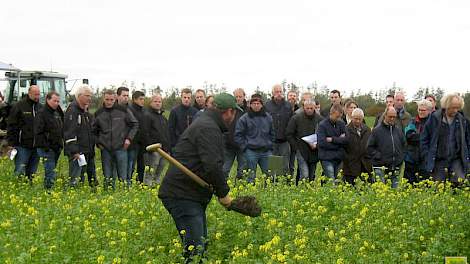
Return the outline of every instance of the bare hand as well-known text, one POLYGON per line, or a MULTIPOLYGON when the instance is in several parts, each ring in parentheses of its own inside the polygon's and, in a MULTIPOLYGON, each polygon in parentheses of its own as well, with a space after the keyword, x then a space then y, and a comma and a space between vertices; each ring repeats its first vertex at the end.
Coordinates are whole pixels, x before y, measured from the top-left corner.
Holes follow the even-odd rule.
POLYGON ((127 150, 131 143, 131 141, 129 139, 125 139, 123 147, 126 151, 127 150))
POLYGON ((329 144, 330 143, 333 141, 332 137, 327 137, 326 140, 329 144))
POLYGON ((80 154, 78 153, 77 153, 73 155, 73 160, 78 160, 80 158, 80 154))
POLYGON ((339 136, 341 137, 346 137, 346 134, 344 133, 339 136))
POLYGON ((317 145, 318 144, 309 144, 309 145, 312 150, 316 149, 317 145))
POLYGON ((225 207, 226 207, 226 208, 230 206, 232 199, 229 195, 224 196, 226 197, 220 198, 218 199, 219 203, 225 207))

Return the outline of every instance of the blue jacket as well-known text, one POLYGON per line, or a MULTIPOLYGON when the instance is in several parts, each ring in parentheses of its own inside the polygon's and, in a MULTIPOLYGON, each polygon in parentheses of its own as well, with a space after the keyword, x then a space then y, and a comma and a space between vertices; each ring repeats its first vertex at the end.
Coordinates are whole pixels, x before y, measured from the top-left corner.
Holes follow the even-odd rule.
POLYGON ((424 169, 424 161, 423 163, 420 147, 420 135, 424 129, 424 126, 430 115, 424 119, 420 119, 417 115, 415 119, 410 121, 408 125, 405 129, 405 136, 407 144, 405 154, 405 162, 411 165, 418 166, 422 169, 424 169))
POLYGON ((235 133, 234 138, 235 142, 240 146, 240 150, 243 152, 247 149, 265 151, 272 150, 275 136, 273 125, 273 121, 271 115, 267 113, 263 109, 259 112, 249 112, 242 115, 238 121, 236 125, 235 133))
POLYGON ((347 136, 341 137, 342 134, 346 134, 346 128, 345 123, 341 120, 337 120, 334 124, 329 117, 320 122, 317 132, 317 139, 319 148, 318 152, 320 160, 343 160, 345 157, 345 151, 348 141, 347 136), (326 137, 331 137, 333 142, 327 142, 326 137))
MULTIPOLYGON (((424 130, 420 138, 420 145, 422 156, 425 162, 425 167, 427 171, 432 172, 434 168, 436 156, 437 156, 439 133, 445 109, 439 109, 434 112, 425 124, 424 130)), ((458 135, 457 142, 461 151, 460 156, 462 160, 464 168, 468 171, 470 168, 470 130, 468 122, 461 113, 457 113, 455 117, 456 127, 456 134, 458 135)))

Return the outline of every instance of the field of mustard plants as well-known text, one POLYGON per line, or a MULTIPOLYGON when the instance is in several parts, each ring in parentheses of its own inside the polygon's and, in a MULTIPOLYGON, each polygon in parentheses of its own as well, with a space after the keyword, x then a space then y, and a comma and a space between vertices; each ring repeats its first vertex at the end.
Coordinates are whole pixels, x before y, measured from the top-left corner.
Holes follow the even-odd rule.
MULTIPOLYGON (((302 183, 298 186, 289 186, 282 177, 278 182, 272 183, 268 180, 260 180, 254 185, 248 185, 242 181, 230 182, 232 196, 255 194, 263 207, 263 215, 258 218, 249 218, 223 209, 214 199, 208 208, 209 243, 206 263, 444 263, 444 256, 470 256, 470 193, 468 188, 453 190, 448 186, 424 183, 418 188, 412 188, 403 182, 397 191, 381 183, 371 185, 359 183, 356 187, 341 185, 335 187, 328 185, 320 186, 319 182, 302 183)), ((84 185, 76 189, 68 189, 67 184, 67 166, 62 157, 58 172, 58 178, 54 190, 48 194, 43 190, 43 169, 39 170, 32 184, 18 180, 12 175, 13 167, 9 159, 0 160, 1 173, 0 184, 0 263, 182 263, 182 246, 173 222, 157 197, 158 188, 150 189, 134 184, 128 191, 121 186, 114 191, 103 192, 101 185, 94 189, 84 185)), ((102 175, 98 161, 97 175, 102 175)))

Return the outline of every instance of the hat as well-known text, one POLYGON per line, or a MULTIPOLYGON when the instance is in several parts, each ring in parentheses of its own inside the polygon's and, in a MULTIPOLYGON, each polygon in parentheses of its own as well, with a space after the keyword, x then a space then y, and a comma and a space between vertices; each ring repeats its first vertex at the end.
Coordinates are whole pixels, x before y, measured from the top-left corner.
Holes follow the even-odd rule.
POLYGON ((256 101, 261 103, 262 105, 263 103, 263 99, 261 95, 259 94, 253 94, 251 97, 250 101, 250 105, 252 102, 256 102, 256 101))
POLYGON ((217 109, 224 110, 231 108, 234 109, 238 109, 242 111, 243 111, 238 105, 234 96, 230 94, 226 93, 220 93, 214 97, 214 105, 217 109))

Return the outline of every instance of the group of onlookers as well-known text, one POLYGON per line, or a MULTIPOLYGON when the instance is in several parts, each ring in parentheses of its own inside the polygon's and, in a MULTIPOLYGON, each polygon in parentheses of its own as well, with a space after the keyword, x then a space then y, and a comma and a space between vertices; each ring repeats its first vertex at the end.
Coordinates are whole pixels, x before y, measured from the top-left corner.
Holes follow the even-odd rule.
MULTIPOLYGON (((255 181, 258 164, 263 173, 269 174, 270 157, 275 156, 281 157, 283 173, 295 176, 296 180, 314 180, 317 173, 317 163, 321 164, 323 175, 337 183, 341 169, 343 180, 353 185, 358 177, 373 183, 376 176, 383 181, 390 179, 393 187, 397 187, 400 168, 405 164, 405 177, 412 184, 428 178, 439 181, 449 180, 455 184, 464 179, 470 167, 470 122, 461 111, 464 105, 463 98, 456 94, 449 94, 442 98, 440 108, 432 94, 417 102, 417 116, 413 118, 405 109, 405 95, 400 92, 386 97, 386 109, 376 116, 374 127, 368 127, 364 119, 364 112, 355 101, 349 99, 343 100, 338 89, 330 92, 330 105, 322 108, 312 93, 303 93, 300 98, 296 91, 288 91, 286 100, 282 85, 275 85, 272 89, 272 97, 266 101, 260 94, 254 94, 247 99, 244 89, 238 88, 233 93, 239 107, 232 123, 228 124, 225 134, 223 171, 227 178, 236 159, 236 178, 242 178, 247 174, 247 182, 255 181)), ((193 95, 191 89, 183 89, 181 93, 181 103, 172 109, 167 120, 164 114, 162 95, 152 96, 146 107, 145 94, 140 91, 134 91, 129 99, 129 88, 120 87, 115 91, 106 89, 103 93, 103 104, 93 115, 89 110, 93 91, 86 85, 80 86, 76 92, 74 100, 63 113, 60 104, 60 95, 55 92, 48 92, 44 106, 39 103, 39 86, 31 85, 27 96, 12 107, 7 122, 7 134, 11 156, 15 161, 15 175, 25 175, 30 179, 37 169, 39 158, 43 159, 45 174, 45 188, 53 188, 58 158, 63 150, 69 161, 70 186, 76 186, 79 180, 83 182, 85 173, 91 186, 98 185, 95 166, 95 146, 100 150, 104 179, 103 186, 115 188, 116 178, 130 187, 135 168, 137 173, 136 181, 152 186, 159 182, 166 161, 158 153, 145 151, 146 146, 161 142, 163 150, 171 153, 185 130, 207 109, 214 107, 214 97, 199 89, 193 95)))

